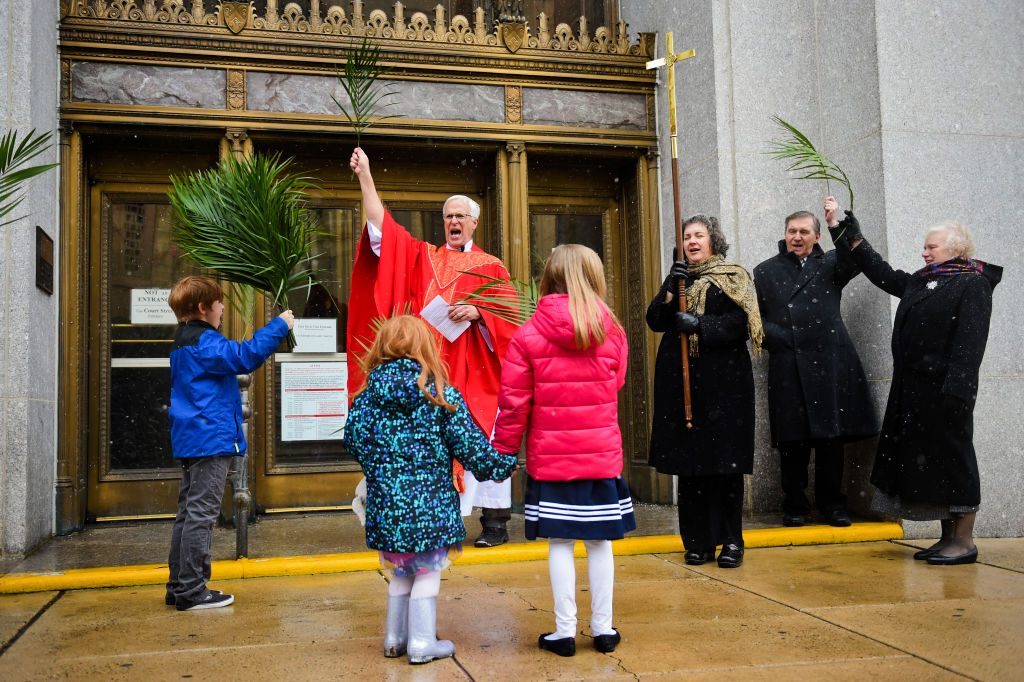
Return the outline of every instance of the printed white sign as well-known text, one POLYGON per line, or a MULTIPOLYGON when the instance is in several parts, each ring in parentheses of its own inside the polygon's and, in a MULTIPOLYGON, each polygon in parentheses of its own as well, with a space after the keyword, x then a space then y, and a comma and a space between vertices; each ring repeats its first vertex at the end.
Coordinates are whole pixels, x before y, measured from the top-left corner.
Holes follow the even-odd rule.
POLYGON ((171 289, 131 289, 131 324, 150 324, 173 325, 177 324, 177 320, 167 301, 171 289))
POLYGON ((337 320, 333 318, 300 318, 295 320, 295 325, 293 330, 297 343, 292 353, 337 353, 337 320))
POLYGON ((347 416, 347 367, 345 362, 281 362, 281 441, 305 441, 342 440, 343 429, 347 416))

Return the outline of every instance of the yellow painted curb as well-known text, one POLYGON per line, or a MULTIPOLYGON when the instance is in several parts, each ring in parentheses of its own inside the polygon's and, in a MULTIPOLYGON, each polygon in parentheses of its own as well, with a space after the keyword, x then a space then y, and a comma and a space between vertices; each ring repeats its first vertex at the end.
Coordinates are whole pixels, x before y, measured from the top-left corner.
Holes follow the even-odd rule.
MULTIPOLYGON (((39 573, 17 573, 0 576, 0 594, 164 584, 168 576, 167 564, 153 564, 118 567, 103 567, 39 573)), ((377 551, 219 561, 212 562, 212 580, 223 580, 298 575, 324 574, 376 570, 380 567, 377 551)), ((808 526, 797 528, 752 529, 744 532, 745 548, 864 542, 901 539, 904 533, 899 523, 859 523, 847 528, 837 528, 829 526, 808 526)), ((537 561, 547 558, 547 544, 543 542, 527 542, 504 545, 494 548, 467 547, 456 563, 466 565, 537 561)), ((661 553, 677 553, 683 550, 679 535, 658 535, 626 538, 613 543, 613 553, 620 556, 661 553)), ((585 551, 582 543, 576 543, 576 556, 583 556, 585 551)))

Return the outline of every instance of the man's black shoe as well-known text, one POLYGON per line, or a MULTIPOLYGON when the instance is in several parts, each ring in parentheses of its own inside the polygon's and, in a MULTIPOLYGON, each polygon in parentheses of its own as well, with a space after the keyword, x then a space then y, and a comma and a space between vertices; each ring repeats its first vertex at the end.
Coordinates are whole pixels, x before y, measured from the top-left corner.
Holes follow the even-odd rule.
POLYGON ((783 526, 790 527, 801 527, 807 524, 807 518, 805 515, 797 514, 783 514, 782 521, 783 526))
POLYGON ((735 544, 728 544, 723 546, 722 550, 719 555, 717 560, 719 568, 737 568, 743 563, 744 549, 735 544))
POLYGON ((477 547, 492 547, 504 544, 509 541, 509 536, 507 530, 501 527, 489 527, 484 529, 480 536, 475 540, 474 545, 477 547))
POLYGON ((836 527, 849 527, 852 523, 850 518, 847 512, 842 510, 837 510, 830 512, 827 516, 827 521, 829 525, 836 527))
POLYGON ((700 552, 691 550, 686 552, 684 555, 684 560, 687 565, 702 565, 707 562, 714 560, 715 555, 715 551, 705 552, 700 552))

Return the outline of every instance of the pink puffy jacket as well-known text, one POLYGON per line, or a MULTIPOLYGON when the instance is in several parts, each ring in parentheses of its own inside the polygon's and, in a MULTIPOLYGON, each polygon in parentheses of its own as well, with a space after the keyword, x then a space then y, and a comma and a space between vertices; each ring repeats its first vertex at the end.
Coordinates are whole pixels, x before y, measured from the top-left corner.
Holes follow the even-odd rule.
POLYGON ((501 388, 493 445, 499 452, 511 453, 519 451, 525 431, 527 473, 537 480, 560 481, 613 478, 622 474, 622 443, 617 414, 617 393, 625 383, 628 347, 624 331, 606 314, 605 327, 608 332, 604 343, 584 350, 577 349, 566 294, 551 294, 540 299, 535 315, 521 327, 510 342, 501 371, 501 388))

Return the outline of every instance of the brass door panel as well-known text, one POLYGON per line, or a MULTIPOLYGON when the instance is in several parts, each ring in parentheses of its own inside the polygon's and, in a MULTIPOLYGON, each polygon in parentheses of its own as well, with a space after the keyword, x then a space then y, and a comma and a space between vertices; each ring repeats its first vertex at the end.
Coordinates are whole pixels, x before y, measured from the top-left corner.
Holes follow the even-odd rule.
POLYGON ((88 518, 174 514, 180 470, 172 459, 167 418, 170 389, 169 355, 176 323, 165 304, 159 303, 177 279, 193 270, 177 257, 171 239, 171 211, 164 186, 146 185, 121 186, 95 185, 91 195, 92 212, 88 357, 90 384, 88 455, 88 518))

